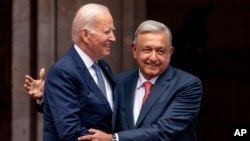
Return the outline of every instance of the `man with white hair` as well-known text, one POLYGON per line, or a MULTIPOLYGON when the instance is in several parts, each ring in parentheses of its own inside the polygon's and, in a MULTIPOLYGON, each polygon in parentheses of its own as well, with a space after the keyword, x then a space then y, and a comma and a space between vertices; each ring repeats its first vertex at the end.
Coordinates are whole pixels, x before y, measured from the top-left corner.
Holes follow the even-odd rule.
POLYGON ((47 76, 45 82, 43 101, 43 115, 44 119, 43 134, 43 141, 76 141, 79 136, 90 134, 88 130, 91 128, 95 128, 107 133, 112 133, 112 118, 114 109, 113 102, 115 98, 113 95, 113 89, 115 86, 115 82, 109 65, 102 59, 110 54, 111 44, 116 40, 113 32, 115 28, 113 23, 113 19, 107 7, 99 4, 94 4, 92 3, 84 5, 77 11, 72 24, 72 36, 74 44, 65 55, 61 58, 50 68, 47 76))

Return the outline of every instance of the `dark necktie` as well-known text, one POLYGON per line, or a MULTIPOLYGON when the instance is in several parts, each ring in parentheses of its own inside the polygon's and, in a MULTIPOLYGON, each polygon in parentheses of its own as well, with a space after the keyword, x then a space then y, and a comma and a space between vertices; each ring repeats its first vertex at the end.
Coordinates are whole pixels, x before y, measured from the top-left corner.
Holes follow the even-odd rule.
POLYGON ((145 94, 143 98, 142 107, 145 102, 150 92, 152 85, 153 84, 149 81, 147 81, 143 83, 143 85, 145 89, 145 94))
POLYGON ((106 97, 106 92, 104 80, 102 75, 101 70, 98 64, 96 63, 95 62, 92 66, 92 67, 94 70, 96 74, 98 81, 98 85, 105 97, 106 97))

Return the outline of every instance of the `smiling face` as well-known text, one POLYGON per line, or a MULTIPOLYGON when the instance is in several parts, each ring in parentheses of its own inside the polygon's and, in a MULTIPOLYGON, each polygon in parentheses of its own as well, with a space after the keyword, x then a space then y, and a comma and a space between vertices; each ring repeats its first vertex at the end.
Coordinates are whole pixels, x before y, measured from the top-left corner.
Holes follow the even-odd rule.
POLYGON ((150 33, 143 33, 139 35, 136 44, 132 43, 132 49, 134 58, 136 59, 139 66, 141 72, 146 79, 150 79, 153 77, 159 76, 161 74, 166 70, 170 62, 170 59, 174 49, 169 43, 169 39, 164 32, 158 32, 152 33, 148 32, 150 33))
POLYGON ((93 23, 93 28, 91 29, 82 29, 82 32, 81 32, 83 40, 84 40, 87 45, 87 46, 84 47, 84 52, 87 53, 90 58, 95 61, 103 58, 109 55, 110 55, 110 48, 113 42, 116 40, 113 32, 115 28, 114 29, 113 19, 109 12, 105 13, 101 14, 103 15, 98 15, 93 23))

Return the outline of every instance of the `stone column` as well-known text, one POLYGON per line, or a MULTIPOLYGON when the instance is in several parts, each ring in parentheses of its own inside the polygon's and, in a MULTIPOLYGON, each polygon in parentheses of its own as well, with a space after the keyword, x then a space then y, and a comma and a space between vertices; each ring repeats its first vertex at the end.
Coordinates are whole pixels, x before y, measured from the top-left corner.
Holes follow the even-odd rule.
POLYGON ((31 22, 30 17, 31 11, 30 6, 31 4, 29 0, 13 0, 12 23, 12 61, 12 81, 11 79, 12 85, 12 141, 31 141, 31 134, 30 130, 31 122, 30 115, 31 117, 30 106, 30 99, 25 92, 23 87, 24 79, 24 74, 30 74, 29 62, 30 60, 30 54, 31 32, 31 22))
MULTIPOLYGON (((37 15, 38 19, 37 24, 37 49, 37 58, 38 56, 37 63, 37 70, 36 68, 37 74, 37 79, 41 68, 45 68, 47 74, 50 66, 55 62, 56 58, 56 45, 57 47, 56 33, 57 29, 56 28, 57 19, 56 15, 57 5, 56 5, 57 0, 38 0, 37 7, 38 12, 37 15)), ((37 113, 37 127, 36 134, 37 132, 36 140, 38 141, 42 141, 43 123, 43 116, 41 113, 37 113)))

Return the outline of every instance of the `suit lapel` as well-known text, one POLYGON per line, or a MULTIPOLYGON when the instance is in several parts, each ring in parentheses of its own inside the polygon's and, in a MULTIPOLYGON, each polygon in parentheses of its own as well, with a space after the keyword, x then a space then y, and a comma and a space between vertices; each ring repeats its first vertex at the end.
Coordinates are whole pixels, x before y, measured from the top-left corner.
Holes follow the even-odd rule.
POLYGON ((113 96, 113 101, 114 107, 113 105, 114 110, 113 108, 112 123, 112 129, 114 132, 115 126, 116 117, 117 111, 117 107, 118 101, 117 103, 118 97, 117 99, 118 94, 117 96, 115 89, 116 81, 115 83, 114 78, 111 70, 109 66, 107 66, 105 62, 103 60, 99 60, 98 63, 104 74, 108 80, 112 88, 111 87, 113 96))
POLYGON ((126 118, 130 127, 130 129, 134 128, 134 122, 133 113, 134 97, 136 87, 138 78, 139 77, 138 72, 139 71, 135 71, 135 73, 130 76, 132 77, 128 78, 125 88, 126 88, 125 95, 128 95, 125 97, 125 101, 128 101, 129 104, 127 106, 129 107, 124 109, 126 109, 126 118))
POLYGON ((141 124, 143 120, 148 113, 164 92, 169 86, 168 80, 172 78, 172 70, 170 65, 169 68, 161 75, 159 77, 153 86, 150 93, 141 110, 137 121, 136 126, 137 127, 141 124))
POLYGON ((113 78, 113 75, 111 69, 106 65, 105 65, 103 60, 99 60, 98 63, 104 74, 108 80, 110 84, 112 87, 113 90, 116 84, 113 78))
POLYGON ((105 108, 109 111, 112 111, 109 104, 107 100, 98 87, 88 70, 86 66, 81 59, 79 55, 74 48, 75 47, 71 47, 71 50, 70 48, 69 53, 72 57, 75 62, 77 67, 79 70, 80 75, 82 78, 82 79, 84 82, 93 93, 94 95, 95 93, 96 97, 100 99, 100 101, 104 103, 105 104, 103 104, 105 108))

